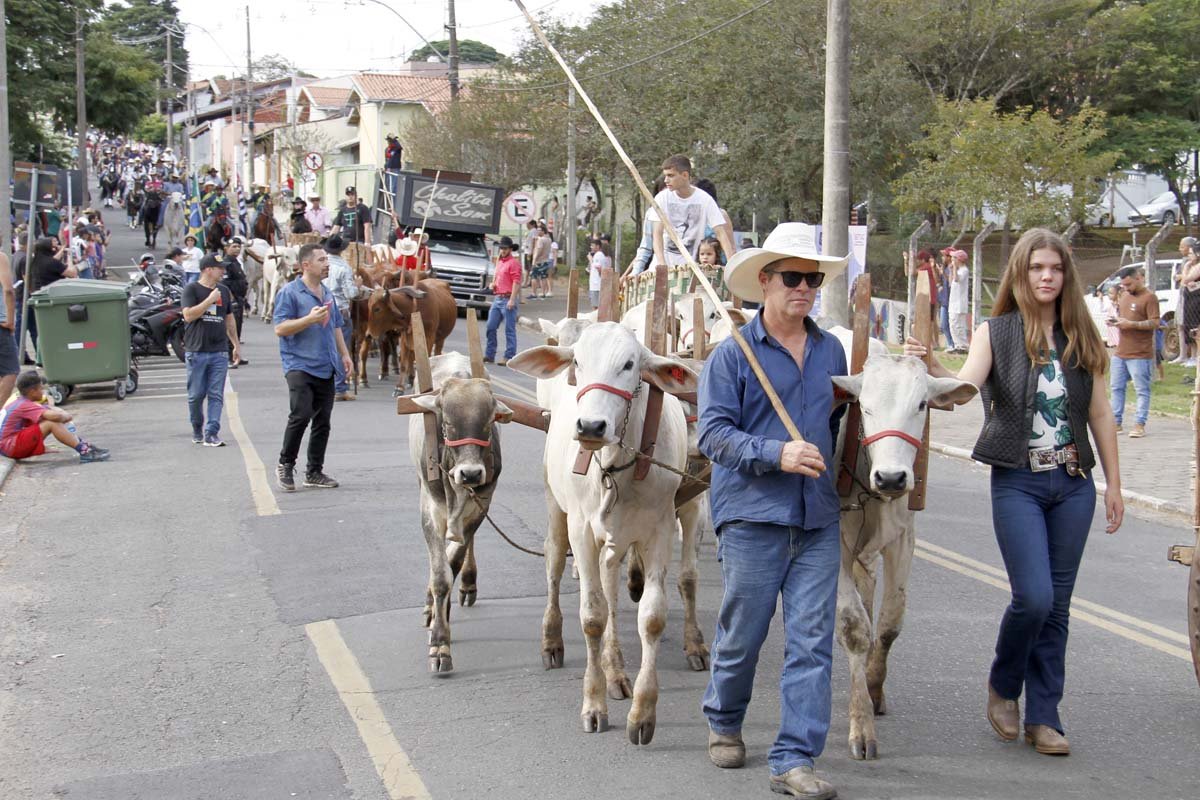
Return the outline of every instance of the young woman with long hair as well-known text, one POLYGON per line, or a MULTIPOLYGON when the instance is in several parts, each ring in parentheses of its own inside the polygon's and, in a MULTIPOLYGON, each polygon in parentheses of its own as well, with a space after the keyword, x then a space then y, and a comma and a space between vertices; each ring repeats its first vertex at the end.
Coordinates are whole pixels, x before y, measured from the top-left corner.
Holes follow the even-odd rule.
MULTIPOLYGON (((1097 460, 1086 433, 1090 427, 1107 484, 1104 501, 1108 534, 1114 533, 1122 523, 1123 513, 1115 422, 1106 395, 1103 375, 1107 366, 1106 348, 1087 310, 1071 252, 1060 235, 1045 229, 1030 229, 1017 242, 1003 276, 991 318, 978 326, 967 359, 956 377, 980 386, 986 420, 972 455, 975 460, 992 465, 991 490, 994 530, 1012 589, 1012 600, 1002 618, 988 682, 987 717, 1000 737, 1009 742, 1019 736, 1018 698, 1025 692, 1025 739, 1042 754, 1067 755, 1070 750, 1057 709, 1063 693, 1070 600, 1093 517, 1097 495, 1091 474, 1097 460)), ((905 355, 925 356, 925 348, 915 339, 907 340, 905 355)), ((948 377, 949 371, 934 358, 930 374, 948 377)))

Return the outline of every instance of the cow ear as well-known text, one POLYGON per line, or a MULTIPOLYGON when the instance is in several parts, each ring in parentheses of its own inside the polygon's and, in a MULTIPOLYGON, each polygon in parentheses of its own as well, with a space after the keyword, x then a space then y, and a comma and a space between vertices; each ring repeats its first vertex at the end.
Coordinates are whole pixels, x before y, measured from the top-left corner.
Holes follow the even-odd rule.
POLYGON ((512 420, 514 411, 501 401, 496 400, 495 404, 494 421, 501 423, 508 423, 512 420))
POLYGON ((834 385, 834 409, 844 404, 857 401, 862 389, 863 377, 861 373, 855 375, 841 376, 832 376, 832 381, 834 385))
POLYGON ((929 405, 935 408, 949 409, 953 405, 962 405, 970 401, 978 393, 978 388, 973 384, 953 378, 936 378, 927 376, 927 398, 929 405))
POLYGON ((428 393, 411 397, 414 403, 426 411, 436 413, 439 411, 440 403, 440 393, 428 393))
POLYGON ((427 294, 423 291, 410 286, 403 286, 398 291, 415 299, 423 299, 427 294))
POLYGON ((698 385, 698 375, 685 363, 679 360, 655 355, 646 350, 643 355, 641 370, 641 378, 665 392, 673 394, 696 392, 698 385))
POLYGON ((573 359, 573 348, 546 345, 536 347, 523 351, 508 361, 508 368, 537 379, 547 379, 556 375, 568 366, 573 359))
POLYGON ((557 324, 548 320, 540 317, 537 322, 540 327, 541 333, 547 337, 555 339, 559 338, 559 328, 557 324))

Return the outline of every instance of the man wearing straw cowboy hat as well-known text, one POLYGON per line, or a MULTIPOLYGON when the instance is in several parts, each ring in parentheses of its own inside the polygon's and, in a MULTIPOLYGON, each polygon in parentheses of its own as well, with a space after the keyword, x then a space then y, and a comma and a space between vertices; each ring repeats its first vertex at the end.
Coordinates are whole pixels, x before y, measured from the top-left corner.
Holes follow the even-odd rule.
POLYGON ((846 270, 849 258, 821 255, 815 249, 811 227, 784 222, 758 247, 736 252, 725 269, 729 290, 745 300, 763 303, 760 314, 740 330, 805 439, 793 442, 738 345, 732 338, 719 344, 707 361, 699 388, 699 448, 713 463, 711 502, 725 589, 712 648, 711 678, 701 706, 709 724, 709 756, 719 768, 743 767, 746 754, 741 732, 751 693, 757 660, 781 594, 786 645, 781 685, 781 726, 768 757, 771 790, 804 798, 833 798, 837 790, 813 773, 814 759, 822 752, 830 723, 832 648, 840 558, 839 499, 833 479, 834 437, 842 411, 835 411, 831 376, 847 374, 845 353, 837 338, 822 332, 809 315, 821 284, 846 270))

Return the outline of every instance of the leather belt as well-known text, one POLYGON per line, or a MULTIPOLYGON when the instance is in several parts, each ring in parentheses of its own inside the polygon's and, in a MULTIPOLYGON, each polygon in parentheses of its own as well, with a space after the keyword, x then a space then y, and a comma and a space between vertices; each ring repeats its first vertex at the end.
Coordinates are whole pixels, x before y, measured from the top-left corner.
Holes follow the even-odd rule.
POLYGON ((1078 450, 1075 444, 1069 444, 1059 449, 1051 447, 1029 450, 1030 469, 1034 472, 1042 472, 1054 470, 1059 465, 1065 465, 1068 473, 1073 476, 1079 475, 1082 471, 1079 466, 1078 450))

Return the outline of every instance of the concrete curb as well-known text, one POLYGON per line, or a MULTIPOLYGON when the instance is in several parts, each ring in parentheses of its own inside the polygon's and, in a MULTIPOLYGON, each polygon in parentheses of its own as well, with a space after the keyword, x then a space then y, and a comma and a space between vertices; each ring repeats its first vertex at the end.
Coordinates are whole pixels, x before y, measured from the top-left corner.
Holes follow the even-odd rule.
MULTIPOLYGON (((1193 510, 1179 503, 1125 489, 1122 493, 1123 498, 1126 503, 1157 512, 1170 514, 1182 517, 1190 522, 1193 510)), ((973 461, 969 450, 960 447, 934 442, 930 442, 930 450, 951 457, 969 461, 973 461)), ((1095 483, 1098 492, 1103 493, 1106 489, 1106 483, 1097 477, 1095 483)))
POLYGON ((9 475, 15 466, 16 462, 9 458, 0 456, 0 489, 1 491, 9 475))

